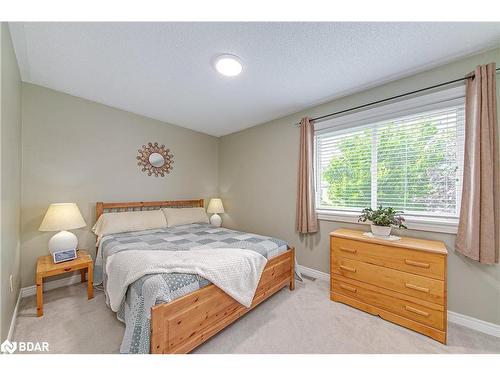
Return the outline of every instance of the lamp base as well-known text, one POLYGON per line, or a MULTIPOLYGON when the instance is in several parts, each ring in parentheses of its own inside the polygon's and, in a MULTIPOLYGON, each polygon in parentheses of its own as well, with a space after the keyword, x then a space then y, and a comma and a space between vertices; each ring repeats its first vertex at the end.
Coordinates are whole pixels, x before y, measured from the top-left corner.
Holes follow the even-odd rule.
POLYGON ((48 247, 51 254, 55 263, 71 260, 76 258, 76 251, 78 244, 78 240, 76 235, 68 231, 61 231, 54 235, 49 241, 48 247))
POLYGON ((49 250, 52 253, 58 251, 69 250, 73 250, 77 248, 78 242, 76 235, 71 232, 67 231, 61 231, 51 237, 48 244, 49 250))
POLYGON ((210 223, 215 226, 220 227, 222 223, 222 219, 219 214, 215 213, 210 218, 210 223))

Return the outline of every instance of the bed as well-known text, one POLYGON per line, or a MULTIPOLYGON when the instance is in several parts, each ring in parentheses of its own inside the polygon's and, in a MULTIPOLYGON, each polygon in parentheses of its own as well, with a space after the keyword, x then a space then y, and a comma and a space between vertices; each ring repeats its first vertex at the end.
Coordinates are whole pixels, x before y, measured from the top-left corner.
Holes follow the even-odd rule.
MULTIPOLYGON (((295 284, 295 250, 283 241, 274 238, 214 227, 206 224, 193 224, 187 226, 111 236, 102 239, 96 253, 96 264, 106 251, 123 247, 138 248, 141 243, 146 246, 157 241, 167 242, 175 238, 175 243, 190 248, 192 242, 214 247, 235 246, 257 251, 268 258, 250 307, 245 307, 216 286, 195 275, 150 275, 146 278, 138 280, 127 294, 127 299, 117 315, 123 321, 128 313, 128 320, 133 320, 136 328, 126 329, 123 346, 127 346, 125 352, 139 353, 148 351, 155 354, 188 353, 262 302, 286 286, 293 291, 295 284), (157 291, 159 283, 176 285, 177 289, 169 295, 160 297, 157 291), (153 299, 156 303, 146 304, 142 295, 139 303, 132 303, 130 298, 137 298, 143 290, 150 291, 149 300, 153 299), (138 305, 147 308, 147 317, 138 325, 140 315, 136 311, 138 305)), ((204 207, 204 199, 196 200, 141 202, 109 203, 97 202, 96 207, 96 221, 104 212, 112 212, 154 210, 166 207, 176 208, 193 207, 204 207)))

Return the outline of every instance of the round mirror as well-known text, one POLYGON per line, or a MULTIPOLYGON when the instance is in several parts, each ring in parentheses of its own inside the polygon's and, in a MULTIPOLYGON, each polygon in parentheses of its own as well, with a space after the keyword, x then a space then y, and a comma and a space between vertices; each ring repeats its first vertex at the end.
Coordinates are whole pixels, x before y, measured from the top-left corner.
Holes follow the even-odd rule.
POLYGON ((138 155, 136 156, 137 164, 141 170, 149 176, 164 177, 172 172, 174 160, 173 161, 174 156, 165 145, 160 145, 156 142, 150 142, 142 145, 142 148, 138 149, 138 155))
POLYGON ((153 166, 158 168, 163 166, 165 162, 165 160, 163 156, 161 154, 154 152, 149 155, 149 163, 153 166))

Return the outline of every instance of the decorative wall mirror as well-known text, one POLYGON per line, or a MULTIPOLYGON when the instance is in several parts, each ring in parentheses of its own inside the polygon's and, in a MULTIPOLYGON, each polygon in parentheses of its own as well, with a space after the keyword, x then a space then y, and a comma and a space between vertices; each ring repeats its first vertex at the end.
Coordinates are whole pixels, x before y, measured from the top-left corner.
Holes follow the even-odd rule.
POLYGON ((138 164, 142 171, 148 174, 148 176, 163 177, 173 169, 173 154, 163 145, 159 145, 157 142, 153 143, 150 142, 146 145, 142 145, 142 149, 138 150, 139 155, 137 156, 138 164))

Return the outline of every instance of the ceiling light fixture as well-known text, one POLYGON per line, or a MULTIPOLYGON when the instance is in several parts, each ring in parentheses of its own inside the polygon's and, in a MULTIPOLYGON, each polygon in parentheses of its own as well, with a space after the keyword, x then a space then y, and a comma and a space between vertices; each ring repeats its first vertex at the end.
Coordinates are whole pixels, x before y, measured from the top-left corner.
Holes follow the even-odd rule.
POLYGON ((217 71, 221 74, 225 76, 232 77, 236 76, 240 74, 243 68, 241 63, 239 57, 229 54, 224 54, 217 57, 214 62, 214 66, 217 71))

